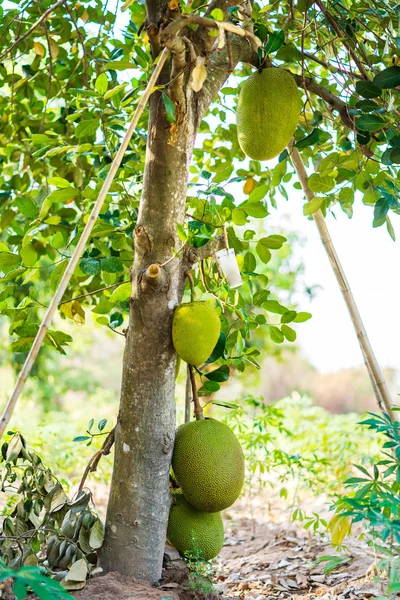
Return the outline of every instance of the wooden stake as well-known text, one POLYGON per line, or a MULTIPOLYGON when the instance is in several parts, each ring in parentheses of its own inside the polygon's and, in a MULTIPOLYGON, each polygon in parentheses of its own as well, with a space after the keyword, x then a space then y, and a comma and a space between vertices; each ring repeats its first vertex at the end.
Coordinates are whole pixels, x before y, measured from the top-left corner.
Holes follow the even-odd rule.
MULTIPOLYGON (((320 209, 312 215, 317 227, 322 241, 349 312, 359 343, 377 400, 379 407, 390 416, 393 421, 398 420, 393 410, 393 404, 382 372, 373 350, 356 303, 349 284, 333 243, 323 215, 320 209)), ((296 147, 292 147, 291 158, 304 193, 309 202, 314 198, 314 194, 308 185, 308 178, 304 164, 300 154, 296 147)))
POLYGON ((94 205, 82 234, 68 264, 63 276, 44 317, 23 367, 19 374, 15 387, 2 415, 0 422, 0 437, 3 435, 11 417, 16 404, 42 345, 52 318, 63 296, 91 233, 122 160, 141 115, 146 105, 169 54, 169 50, 165 48, 162 53, 141 98, 125 136, 111 166, 98 197, 94 205))

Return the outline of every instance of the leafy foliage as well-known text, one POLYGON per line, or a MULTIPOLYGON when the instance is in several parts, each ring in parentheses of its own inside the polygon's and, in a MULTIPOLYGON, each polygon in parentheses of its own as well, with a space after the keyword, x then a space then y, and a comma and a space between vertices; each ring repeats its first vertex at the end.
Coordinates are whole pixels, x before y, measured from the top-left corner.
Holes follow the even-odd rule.
POLYGON ((63 588, 58 582, 51 580, 44 575, 44 570, 37 567, 23 567, 18 570, 12 569, 8 567, 2 562, 0 562, 0 582, 4 582, 6 589, 11 587, 16 600, 23 600, 28 597, 30 589, 42 600, 69 600, 73 598, 63 588))
MULTIPOLYGON (((336 514, 333 519, 335 528, 345 521, 352 523, 361 522, 364 526, 368 542, 382 558, 378 561, 377 569, 388 573, 388 596, 397 594, 400 589, 400 504, 399 500, 400 478, 400 424, 391 420, 390 416, 386 414, 380 415, 369 413, 366 419, 362 420, 362 425, 373 431, 383 435, 386 440, 382 447, 383 458, 373 464, 372 471, 360 465, 356 465, 358 473, 346 481, 347 487, 353 492, 340 496, 336 504, 336 514)), ((344 536, 335 542, 341 545, 344 536)), ((348 526, 346 534, 351 530, 348 526)))
MULTIPOLYGON (((12 502, 12 509, 8 511, 3 521, 0 545, 0 556, 9 569, 18 569, 22 567, 43 567, 45 572, 60 581, 65 589, 80 589, 85 583, 88 574, 93 573, 97 563, 96 552, 102 545, 104 534, 103 524, 90 507, 91 496, 90 492, 80 492, 74 500, 69 500, 61 484, 44 464, 38 454, 26 447, 26 443, 21 434, 15 433, 9 441, 4 443, 1 448, 2 462, 1 489, 3 493, 11 494, 12 502)), ((29 571, 34 580, 35 570, 29 571)), ((36 586, 40 586, 40 578, 36 586)))

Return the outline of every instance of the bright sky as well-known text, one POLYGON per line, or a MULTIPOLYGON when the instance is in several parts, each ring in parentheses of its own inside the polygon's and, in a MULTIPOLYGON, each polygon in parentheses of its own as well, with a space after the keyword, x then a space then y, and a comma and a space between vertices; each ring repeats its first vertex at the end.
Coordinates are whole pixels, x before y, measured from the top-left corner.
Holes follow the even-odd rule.
MULTIPOLYGON (((327 217, 327 223, 357 303, 373 347, 381 366, 389 366, 400 370, 399 342, 400 338, 400 313, 397 309, 400 293, 399 267, 400 261, 399 241, 393 242, 384 227, 372 229, 372 208, 365 206, 359 201, 355 207, 355 214, 351 220, 339 209, 335 211, 337 218, 327 217)), ((303 296, 297 298, 302 310, 309 310, 313 315, 312 320, 298 326, 298 340, 305 354, 316 367, 323 371, 331 371, 361 364, 362 360, 357 340, 349 316, 314 223, 302 215, 302 197, 300 191, 292 190, 289 194, 290 200, 285 207, 280 203, 281 211, 268 219, 297 231, 306 239, 305 247, 299 249, 305 268, 303 279, 307 285, 319 284, 323 287, 311 303, 303 296)), ((397 216, 393 215, 392 220, 396 233, 400 237, 400 224, 397 216)))

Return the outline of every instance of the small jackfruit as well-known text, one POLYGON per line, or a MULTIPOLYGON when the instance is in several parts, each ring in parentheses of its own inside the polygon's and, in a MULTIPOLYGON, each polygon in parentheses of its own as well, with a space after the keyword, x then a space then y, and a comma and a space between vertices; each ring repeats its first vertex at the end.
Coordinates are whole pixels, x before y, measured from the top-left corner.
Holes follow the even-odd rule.
POLYGON ((237 110, 237 131, 239 144, 243 152, 249 157, 255 160, 268 160, 280 154, 286 147, 294 134, 298 123, 301 110, 301 98, 295 80, 291 74, 281 68, 266 68, 260 72, 256 72, 244 82, 239 96, 237 110))
POLYGON ((199 301, 180 304, 176 309, 173 317, 172 330, 172 338, 175 349, 179 357, 191 365, 197 366, 203 364, 210 356, 215 347, 220 335, 220 320, 218 314, 213 306, 207 302, 200 302, 199 301))
POLYGON ((224 531, 222 519, 220 513, 210 513, 199 511, 188 503, 183 494, 177 492, 173 494, 174 502, 171 507, 169 518, 167 533, 167 539, 169 543, 175 547, 182 556, 188 553, 197 558, 204 560, 210 560, 219 554, 224 542, 224 531))
POLYGON ((244 479, 244 455, 239 442, 232 430, 222 422, 212 419, 204 419, 183 424, 177 429, 174 449, 172 459, 172 466, 175 476, 184 495, 190 504, 199 510, 210 512, 218 512, 232 505, 240 494, 244 479))

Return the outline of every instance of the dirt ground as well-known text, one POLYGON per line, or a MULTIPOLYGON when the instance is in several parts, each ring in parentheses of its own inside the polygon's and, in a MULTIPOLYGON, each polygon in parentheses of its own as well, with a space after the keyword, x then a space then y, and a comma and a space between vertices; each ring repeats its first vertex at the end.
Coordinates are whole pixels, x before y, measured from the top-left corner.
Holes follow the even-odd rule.
MULTIPOLYGON (((290 522, 290 511, 280 502, 266 497, 257 499, 256 504, 243 501, 225 513, 226 542, 215 564, 214 589, 213 594, 191 589, 182 562, 172 550, 168 551, 165 578, 156 589, 143 582, 133 581, 113 573, 95 578, 80 592, 74 596, 80 600, 154 600, 205 600, 217 598, 245 598, 249 600, 271 600, 280 599, 303 600, 356 600, 383 595, 384 583, 376 580, 373 567, 374 559, 372 550, 361 540, 355 537, 347 539, 348 561, 327 575, 324 574, 324 563, 318 563, 317 559, 322 556, 339 554, 330 546, 329 538, 307 531, 298 523, 290 522)), ((325 511, 322 499, 309 501, 307 513, 325 511)))

